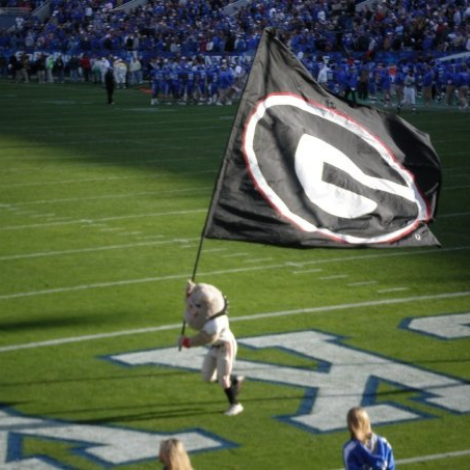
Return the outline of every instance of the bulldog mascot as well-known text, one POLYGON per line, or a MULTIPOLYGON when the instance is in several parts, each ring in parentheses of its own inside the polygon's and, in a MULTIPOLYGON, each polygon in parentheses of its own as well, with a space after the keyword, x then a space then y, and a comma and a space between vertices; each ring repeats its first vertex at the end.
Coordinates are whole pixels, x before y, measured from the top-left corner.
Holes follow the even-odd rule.
POLYGON ((212 285, 203 283, 196 284, 188 280, 186 287, 186 296, 185 300, 186 306, 184 317, 185 322, 193 329, 199 332, 195 335, 190 337, 183 335, 179 337, 179 347, 187 348, 208 345, 209 349, 204 359, 202 370, 203 379, 208 382, 214 382, 218 380, 227 397, 231 407, 224 413, 229 416, 237 415, 243 411, 243 407, 237 399, 243 381, 243 377, 233 375, 232 372, 237 351, 237 342, 229 326, 227 301, 219 289, 212 285))

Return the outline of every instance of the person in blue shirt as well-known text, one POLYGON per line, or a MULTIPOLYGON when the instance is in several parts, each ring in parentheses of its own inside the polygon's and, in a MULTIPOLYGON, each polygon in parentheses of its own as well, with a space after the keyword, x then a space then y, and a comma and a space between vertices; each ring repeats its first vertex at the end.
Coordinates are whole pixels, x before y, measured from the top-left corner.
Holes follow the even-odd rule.
POLYGON ((370 419, 366 410, 361 407, 355 407, 350 409, 347 415, 347 423, 351 438, 343 447, 343 459, 345 470, 395 470, 395 462, 392 448, 386 439, 374 433, 372 430, 370 419))
POLYGON ((232 105, 232 95, 234 82, 234 78, 233 73, 231 69, 228 65, 225 59, 223 59, 220 69, 219 80, 219 95, 216 104, 220 106, 221 105, 232 105))
POLYGON ((206 68, 204 60, 204 57, 201 55, 197 57, 197 64, 195 67, 195 94, 199 100, 199 104, 203 104, 207 102, 207 77, 206 68))
POLYGON ((344 98, 352 101, 355 105, 357 102, 356 92, 358 83, 358 75, 357 70, 355 66, 351 66, 347 71, 346 82, 346 87, 344 91, 344 98), (351 99, 350 97, 351 94, 351 99))
POLYGON ((380 73, 379 80, 380 86, 382 93, 382 97, 384 106, 386 107, 390 106, 391 102, 391 79, 389 69, 387 66, 383 65, 379 70, 379 75, 380 73))
POLYGON ((163 64, 158 63, 157 59, 153 59, 150 64, 151 67, 150 76, 152 86, 151 89, 151 105, 159 105, 159 98, 161 98, 164 92, 164 77, 163 64))
POLYGON ((207 76, 208 98, 208 104, 214 104, 218 101, 219 93, 219 80, 220 68, 216 62, 212 62, 207 71, 207 76))

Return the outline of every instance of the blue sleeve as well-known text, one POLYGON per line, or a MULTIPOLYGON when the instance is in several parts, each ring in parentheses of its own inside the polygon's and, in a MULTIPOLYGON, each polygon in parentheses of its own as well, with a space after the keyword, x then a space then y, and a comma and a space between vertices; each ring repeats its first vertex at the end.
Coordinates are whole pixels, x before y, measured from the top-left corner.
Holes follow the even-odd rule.
POLYGON ((388 470, 395 470, 395 465, 392 448, 386 439, 379 437, 378 440, 378 445, 376 450, 376 454, 373 456, 377 458, 372 468, 379 470, 383 468, 385 463, 388 465, 385 468, 388 470))
POLYGON ((343 450, 343 462, 346 470, 363 470, 364 462, 364 456, 363 454, 364 450, 362 446, 356 441, 350 441, 344 445, 343 450))

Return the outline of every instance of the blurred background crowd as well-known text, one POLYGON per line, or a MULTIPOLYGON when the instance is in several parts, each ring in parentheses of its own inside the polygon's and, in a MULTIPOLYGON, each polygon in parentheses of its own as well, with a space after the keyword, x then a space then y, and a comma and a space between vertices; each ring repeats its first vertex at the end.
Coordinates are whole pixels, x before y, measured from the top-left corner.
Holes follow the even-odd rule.
POLYGON ((186 81, 186 75, 204 76, 204 80, 209 88, 208 76, 220 78, 224 64, 229 68, 231 87, 242 88, 241 76, 246 77, 250 63, 264 28, 274 26, 282 40, 302 61, 316 79, 325 66, 326 84, 336 92, 344 94, 352 87, 356 93, 353 99, 374 99, 378 90, 387 104, 387 89, 411 68, 415 74, 419 95, 423 96, 428 80, 432 80, 432 102, 445 102, 445 94, 450 85, 454 87, 455 105, 466 106, 457 99, 460 86, 465 90, 470 54, 470 0, 240 0, 233 2, 226 0, 131 0, 48 0, 44 1, 0 0, 0 78, 28 82, 32 76, 41 83, 71 81, 101 82, 104 68, 113 67, 118 86, 124 87, 150 82, 160 89, 178 76, 181 83, 186 81))

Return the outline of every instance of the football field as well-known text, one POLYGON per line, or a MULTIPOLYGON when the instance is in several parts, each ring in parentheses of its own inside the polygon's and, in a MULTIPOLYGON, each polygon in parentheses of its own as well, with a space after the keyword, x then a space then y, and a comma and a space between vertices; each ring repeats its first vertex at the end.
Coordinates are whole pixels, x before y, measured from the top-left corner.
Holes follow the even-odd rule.
POLYGON ((150 95, 139 89, 115 90, 115 106, 107 106, 105 90, 99 85, 83 84, 48 85, 0 83, 0 469, 159 469, 158 448, 161 440, 172 435, 184 441, 196 470, 342 469, 341 448, 349 436, 345 426, 346 410, 355 405, 367 406, 376 432, 390 440, 400 469, 470 469, 470 221, 470 113, 442 107, 402 113, 402 117, 429 135, 443 165, 443 186, 436 220, 430 227, 443 246, 408 249, 292 249, 223 240, 204 240, 195 280, 217 285, 229 299, 231 327, 239 342, 236 372, 246 377, 240 399, 246 411, 236 417, 225 417, 226 399, 219 386, 204 383, 199 374, 204 348, 177 351, 176 342, 181 329, 185 283, 192 273, 212 192, 237 107, 150 106, 150 95))

